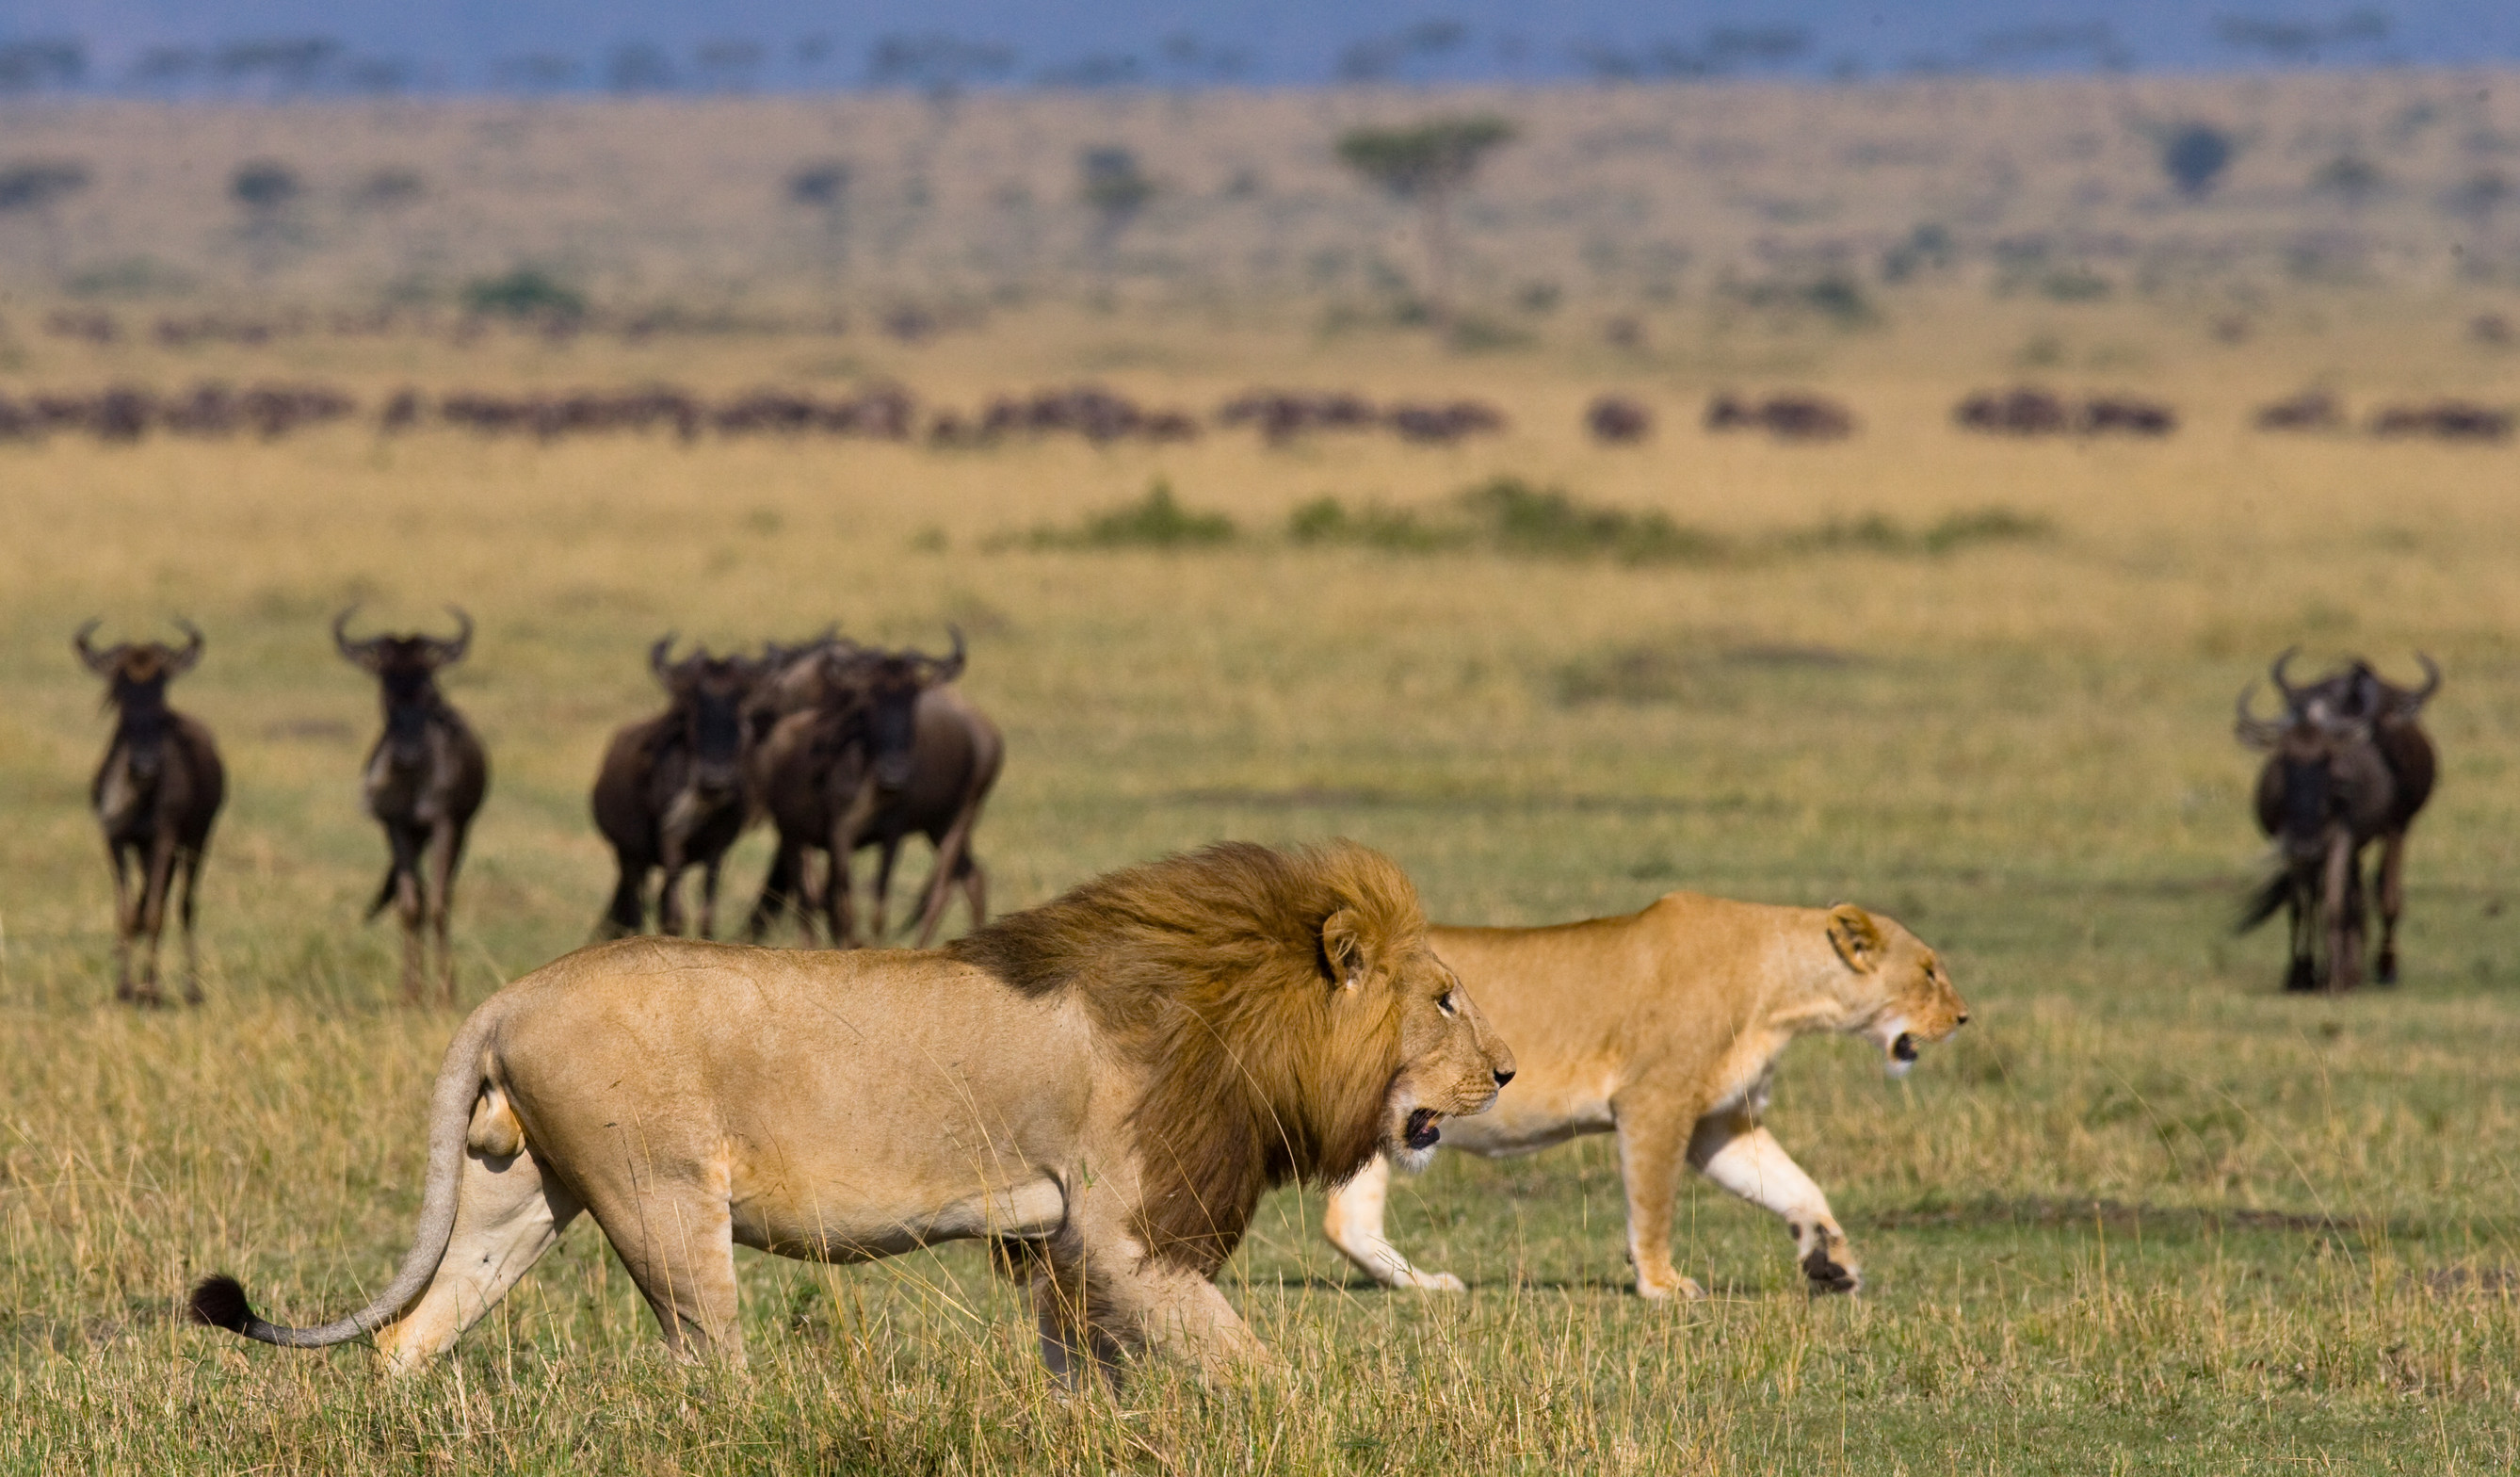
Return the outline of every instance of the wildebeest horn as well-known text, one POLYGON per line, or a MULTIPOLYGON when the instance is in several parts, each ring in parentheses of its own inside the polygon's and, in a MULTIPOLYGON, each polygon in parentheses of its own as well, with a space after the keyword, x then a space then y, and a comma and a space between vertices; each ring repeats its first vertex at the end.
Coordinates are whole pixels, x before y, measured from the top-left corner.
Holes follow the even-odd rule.
POLYGON ((671 686, 671 672, 668 658, 677 636, 677 632, 669 631, 652 646, 649 659, 652 671, 661 683, 671 686))
POLYGON ((935 659, 925 659, 931 683, 942 683, 954 680, 964 669, 967 652, 965 637, 959 626, 949 624, 952 647, 950 655, 940 662, 935 659))
POLYGON ((73 647, 89 670, 99 674, 109 674, 114 668, 126 647, 119 645, 100 653, 91 646, 90 637, 102 623, 100 619, 91 619, 82 624, 73 635, 73 647))
POLYGON ((374 661, 379 638, 353 642, 347 637, 346 626, 359 607, 355 601, 337 615, 332 623, 332 630, 338 650, 344 659, 364 669, 374 670, 374 661))
POLYGON ((2439 688, 2442 680, 2442 672, 2437 664, 2425 653, 2418 651, 2415 659, 2426 674, 2426 680, 2421 688, 2400 699, 2395 706, 2395 711, 2402 716, 2412 717, 2439 688))
POLYGON ((205 648, 205 640, 201 630, 190 621, 178 619, 172 623, 188 637, 186 648, 174 655, 170 665, 170 675, 182 675, 195 668, 205 648))
POLYGON ((2270 675, 2274 685, 2281 694, 2287 707, 2296 711, 2301 707, 2302 699, 2300 692, 2287 681, 2285 671, 2289 663, 2299 652, 2298 646, 2288 648, 2276 658, 2270 668, 2270 675))
POLYGON ((2281 723, 2255 717, 2250 710, 2256 684, 2253 679, 2241 689, 2235 705, 2236 718, 2234 726, 2235 737, 2246 746, 2259 749, 2271 748, 2280 741, 2284 729, 2281 723))
POLYGON ((469 650, 469 645, 474 629, 472 621, 463 609, 450 604, 446 608, 459 623, 459 632, 451 642, 431 639, 430 646, 438 666, 449 666, 461 661, 469 650))

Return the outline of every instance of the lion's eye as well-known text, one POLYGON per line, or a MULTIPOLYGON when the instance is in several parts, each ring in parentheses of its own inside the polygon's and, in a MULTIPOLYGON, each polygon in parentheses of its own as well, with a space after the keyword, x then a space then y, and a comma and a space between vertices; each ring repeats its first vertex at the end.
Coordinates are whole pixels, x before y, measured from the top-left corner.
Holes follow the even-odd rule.
POLYGON ((1457 1014, 1457 1006, 1455 992, 1449 990, 1439 997, 1437 1003, 1439 1008, 1445 1015, 1449 1016, 1457 1014))

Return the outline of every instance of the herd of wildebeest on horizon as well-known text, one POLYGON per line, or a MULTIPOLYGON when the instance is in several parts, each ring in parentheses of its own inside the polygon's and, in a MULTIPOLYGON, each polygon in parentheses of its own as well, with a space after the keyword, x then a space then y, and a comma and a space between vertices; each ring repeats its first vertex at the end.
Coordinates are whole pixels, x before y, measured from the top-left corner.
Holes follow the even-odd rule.
MULTIPOLYGON (((928 404, 901 385, 878 384, 835 394, 763 387, 714 398, 671 385, 539 392, 396 390, 365 413, 360 396, 338 385, 263 383, 241 388, 207 380, 166 394, 141 386, 0 392, 0 442, 38 442, 57 435, 86 435, 108 444, 131 444, 158 433, 184 438, 279 439, 298 431, 367 418, 380 437, 399 437, 436 426, 490 438, 521 437, 545 443, 590 436, 656 433, 690 445, 706 438, 832 436, 968 450, 1068 434, 1100 446, 1124 441, 1163 444, 1195 440, 1208 432, 1248 428, 1273 447, 1323 434, 1385 433, 1414 445, 1446 445, 1506 430, 1510 420, 1496 405, 1472 396, 1381 400, 1343 391, 1258 389, 1234 396, 1205 417, 1186 408, 1146 406, 1122 392, 1091 384, 993 395, 973 409, 928 404)), ((2008 438, 2167 438, 2181 429, 2182 415, 2169 403, 2122 392, 2071 397, 2033 386, 1970 392, 1953 408, 1952 423, 1961 432, 2008 438)), ((1706 433, 1764 432, 1781 442, 1826 442, 1858 435, 1862 421, 1835 397, 1801 390, 1749 394, 1727 390, 1709 396, 1698 422, 1706 433)), ((2493 443, 2510 439, 2520 419, 2511 409, 2453 398, 2374 406, 2360 418, 2360 430, 2373 437, 2493 443)), ((2332 391, 2309 390, 2256 409, 2250 423, 2264 433, 2342 435, 2356 431, 2359 421, 2332 391)), ((1652 438, 1658 422, 1652 406, 1633 395, 1605 392, 1585 407, 1582 426, 1601 445, 1637 444, 1652 438)))
MULTIPOLYGON (((788 921, 837 948, 885 941, 891 873, 904 840, 924 835, 935 855, 912 921, 922 947, 932 942, 958 889, 976 927, 986 921, 986 881, 972 834, 1005 759, 1001 731, 956 685, 968 654, 959 629, 946 656, 859 644, 833 628, 802 643, 766 642, 758 654, 676 653, 671 633, 650 647, 647 665, 668 699, 662 712, 617 729, 604 750, 592 793, 593 815, 619 867, 598 933, 712 934, 723 860, 749 825, 766 820, 776 833, 775 854, 742 932, 758 942, 788 921), (870 930, 858 927, 850 862, 866 847, 878 847, 870 930), (683 877, 701 872, 697 914, 682 901, 683 877)), ((2241 931, 2286 911, 2291 929, 2285 990, 2343 992, 2363 981, 2367 904, 2376 900, 2381 931, 2371 978, 2394 985, 2408 831, 2433 792, 2438 761, 2420 715, 2442 685, 2439 666, 2420 653, 2421 685, 2398 685, 2358 657, 2310 682, 2293 681, 2289 650, 2268 671, 2280 703, 2272 716, 2257 715, 2254 680, 2238 694, 2234 736, 2265 757, 2252 794, 2256 822, 2273 845, 2270 871, 2243 905, 2241 931)), ((179 889, 186 1000, 201 999, 194 931, 196 885, 227 783, 210 729, 167 705, 167 686, 202 659, 203 633, 183 622, 184 645, 134 641, 98 649, 91 620, 71 643, 90 671, 106 679, 115 726, 89 792, 115 874, 117 998, 161 1004, 158 953, 167 909, 179 889)), ((390 859, 367 917, 394 908, 404 930, 403 990, 417 1003, 432 976, 446 1004, 456 998, 448 916, 469 829, 488 791, 489 760, 477 735, 441 690, 436 675, 469 655, 473 624, 459 609, 455 635, 350 635, 353 606, 331 623, 336 651, 379 683, 384 727, 362 765, 364 808, 384 831, 390 859)))

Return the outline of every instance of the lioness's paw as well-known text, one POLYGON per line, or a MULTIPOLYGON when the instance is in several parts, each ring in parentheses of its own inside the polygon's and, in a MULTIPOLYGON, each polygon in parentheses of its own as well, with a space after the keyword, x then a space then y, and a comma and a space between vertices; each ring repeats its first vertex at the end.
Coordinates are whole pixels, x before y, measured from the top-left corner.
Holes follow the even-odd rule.
POLYGON ((1832 1258, 1828 1247, 1817 1247, 1803 1258, 1800 1265, 1813 1293, 1853 1293, 1861 1288, 1861 1275, 1858 1269, 1844 1265, 1832 1258))
POLYGON ((1434 1292, 1466 1292, 1466 1283, 1457 1275, 1447 1272, 1413 1272, 1411 1280, 1405 1284, 1421 1291, 1434 1292))
POLYGON ((1655 1280, 1640 1277, 1637 1288, 1640 1297, 1651 1302, 1703 1300, 1705 1294, 1703 1288, 1692 1279, 1683 1275, 1676 1275, 1669 1281, 1655 1280))

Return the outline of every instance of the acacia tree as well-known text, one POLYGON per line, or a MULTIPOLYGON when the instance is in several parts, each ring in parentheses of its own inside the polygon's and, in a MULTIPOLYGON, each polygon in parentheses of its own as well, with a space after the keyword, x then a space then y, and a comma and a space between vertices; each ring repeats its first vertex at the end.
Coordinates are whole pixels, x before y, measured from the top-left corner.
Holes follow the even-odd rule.
POLYGON ((22 215, 34 221, 41 236, 44 268, 48 275, 58 276, 62 269, 63 248, 61 226, 55 209, 58 204, 86 189, 92 178, 86 165, 74 162, 39 161, 20 163, 0 171, 0 214, 22 215))
POLYGON ((1490 114, 1430 119, 1404 127, 1360 126, 1346 131, 1336 143, 1340 162, 1395 199, 1418 207, 1426 264, 1425 300, 1431 316, 1440 329, 1452 322, 1450 207, 1455 196, 1468 186, 1485 157, 1517 135, 1512 121, 1490 114))
POLYGON ((1157 191, 1154 182, 1144 173, 1131 150, 1114 146, 1090 148, 1079 155, 1080 199, 1094 212, 1096 223, 1091 245, 1093 254, 1106 275, 1110 272, 1119 237, 1139 216, 1157 191))
POLYGON ((846 261, 848 211, 853 173, 850 163, 840 160, 824 160, 801 164, 788 174, 785 188, 786 199, 792 205, 814 213, 821 223, 823 264, 827 278, 835 280, 846 261))

